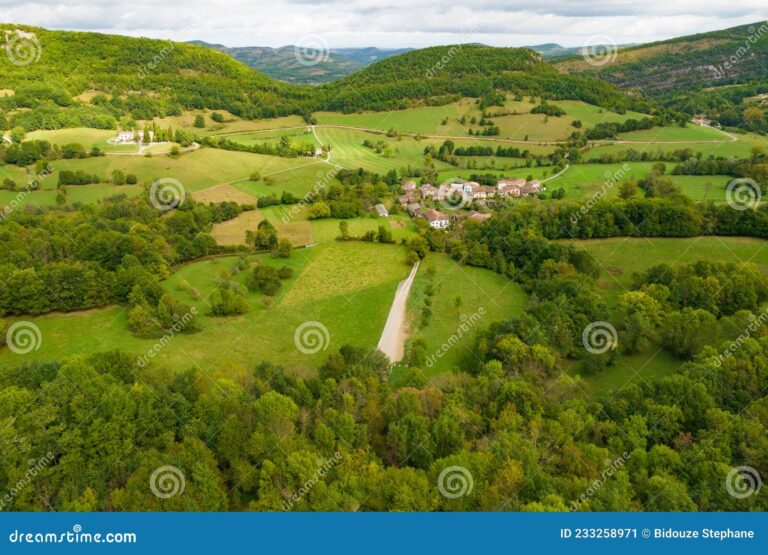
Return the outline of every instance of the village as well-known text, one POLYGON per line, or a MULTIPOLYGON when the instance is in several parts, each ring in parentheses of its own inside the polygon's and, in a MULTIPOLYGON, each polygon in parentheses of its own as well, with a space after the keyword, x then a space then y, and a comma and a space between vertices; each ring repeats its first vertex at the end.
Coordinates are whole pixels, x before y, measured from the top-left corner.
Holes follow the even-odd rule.
MULTIPOLYGON (((453 223, 467 219, 482 221, 490 218, 491 214, 473 210, 466 213, 457 210, 471 204, 479 207, 486 206, 508 198, 520 198, 536 195, 546 190, 538 180, 512 179, 500 179, 495 186, 485 185, 457 178, 444 183, 436 187, 430 184, 418 185, 412 181, 407 181, 402 186, 404 193, 399 199, 400 206, 409 213, 412 218, 424 218, 433 229, 446 229, 453 223), (435 203, 452 212, 448 215, 433 207, 435 203)), ((386 217, 388 213, 385 207, 380 204, 374 207, 379 216, 386 217)))

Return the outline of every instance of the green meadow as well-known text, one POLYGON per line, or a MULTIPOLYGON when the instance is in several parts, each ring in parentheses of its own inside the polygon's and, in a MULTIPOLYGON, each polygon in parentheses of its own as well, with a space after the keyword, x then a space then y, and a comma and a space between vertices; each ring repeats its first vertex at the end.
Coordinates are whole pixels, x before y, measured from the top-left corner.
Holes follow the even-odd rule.
MULTIPOLYGON (((261 361, 272 361, 297 372, 305 372, 318 367, 330 353, 346 343, 374 348, 382 331, 398 282, 406 277, 410 269, 405 263, 403 250, 396 246, 354 242, 345 243, 334 242, 306 249, 297 249, 291 259, 278 259, 268 255, 259 256, 263 263, 277 267, 288 265, 294 269, 294 276, 285 282, 269 306, 264 304, 264 295, 250 292, 246 297, 250 309, 245 315, 233 317, 214 317, 209 315, 207 300, 220 275, 231 270, 237 262, 237 257, 221 257, 196 262, 182 267, 163 283, 165 289, 197 310, 202 330, 196 333, 176 335, 154 358, 159 363, 178 369, 196 367, 210 373, 227 372, 234 368, 249 368, 261 361), (294 331, 306 321, 318 322, 329 331, 322 350, 310 354, 301 353, 294 342, 294 331)), ((35 359, 59 359, 66 356, 118 349, 140 356, 148 352, 160 338, 137 338, 128 331, 126 310, 120 306, 103 309, 23 318, 36 324, 42 332, 41 349, 23 356, 24 361, 35 359)), ((4 348, 0 354, 0 364, 23 362, 21 357, 4 348)), ((243 283, 246 273, 242 272, 234 278, 243 283)))
MULTIPOLYGON (((472 356, 470 348, 478 331, 494 322, 522 314, 527 298, 520 285, 499 274, 483 269, 459 264, 447 256, 433 253, 423 260, 417 273, 407 307, 407 314, 410 339, 419 338, 425 340, 427 357, 433 361, 423 371, 427 377, 443 373, 457 371, 463 356, 472 356), (423 327, 422 314, 427 298, 431 298, 431 315, 423 327), (451 348, 441 349, 443 345, 453 341, 452 336, 461 338, 451 348), (430 288, 434 294, 430 297, 426 294, 430 288), (466 331, 459 330, 463 324, 466 331)), ((397 379, 400 370, 396 369, 393 379, 397 379)))

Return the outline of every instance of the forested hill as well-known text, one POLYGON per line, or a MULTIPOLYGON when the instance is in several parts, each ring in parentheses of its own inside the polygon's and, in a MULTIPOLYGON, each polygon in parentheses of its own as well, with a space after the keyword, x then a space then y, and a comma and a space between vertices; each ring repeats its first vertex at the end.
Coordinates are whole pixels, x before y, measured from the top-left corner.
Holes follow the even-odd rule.
POLYGON ((490 98, 499 90, 534 95, 543 95, 553 99, 577 99, 619 110, 631 108, 641 109, 642 100, 627 95, 612 85, 589 77, 563 75, 550 65, 542 61, 539 54, 528 48, 502 48, 473 44, 431 47, 413 51, 383 60, 336 82, 326 85, 323 90, 331 93, 325 100, 328 109, 346 111, 361 108, 379 110, 406 107, 415 100, 451 95, 490 98))
POLYGON ((768 80, 768 22, 763 21, 728 29, 677 38, 623 49, 597 61, 606 63, 592 65, 580 56, 557 62, 556 67, 561 71, 572 74, 593 75, 624 88, 636 88, 646 92, 657 92, 675 89, 693 89, 737 83, 768 80))
POLYGON ((169 41, 80 32, 54 31, 19 25, 0 25, 0 49, 10 45, 12 54, 0 57, 0 81, 2 88, 15 90, 14 107, 33 108, 48 103, 49 117, 58 108, 71 106, 73 97, 87 90, 97 90, 113 98, 100 104, 103 116, 115 115, 127 109, 136 118, 146 118, 159 113, 175 113, 186 108, 212 108, 225 109, 244 117, 267 117, 296 112, 309 95, 308 91, 277 82, 216 51, 203 47, 169 41))
POLYGON ((294 114, 306 116, 319 109, 346 112, 405 108, 416 105, 448 103, 462 96, 481 98, 488 105, 500 102, 502 92, 549 97, 553 99, 579 99, 619 111, 630 108, 643 112, 642 99, 628 95, 610 84, 590 77, 563 75, 546 63, 533 50, 466 45, 425 48, 385 59, 343 79, 320 86, 298 85, 276 81, 211 48, 169 41, 79 32, 54 31, 17 25, 0 25, 0 49, 8 46, 11 54, 0 57, 0 83, 15 94, 0 96, 0 116, 6 114, 11 124, 30 130, 82 126, 113 129, 120 118, 146 119, 179 114, 185 110, 205 108, 228 111, 245 119, 266 118, 294 114))

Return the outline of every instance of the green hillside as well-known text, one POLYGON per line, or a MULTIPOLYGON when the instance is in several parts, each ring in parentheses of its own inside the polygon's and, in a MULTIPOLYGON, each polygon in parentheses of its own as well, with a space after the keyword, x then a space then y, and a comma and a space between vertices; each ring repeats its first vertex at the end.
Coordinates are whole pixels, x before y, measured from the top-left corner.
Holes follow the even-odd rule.
POLYGON ((682 37, 621 49, 602 65, 591 65, 580 56, 558 62, 556 66, 559 70, 570 74, 593 75, 624 88, 637 88, 647 92, 656 92, 674 89, 695 89, 754 81, 764 81, 768 79, 768 68, 765 62, 768 51, 768 23, 764 21, 732 28, 682 37))
POLYGON ((8 24, 0 26, 0 47, 24 44, 31 59, 15 65, 11 55, 0 59, 0 81, 4 92, 0 97, 0 111, 9 121, 2 126, 23 126, 27 131, 71 127, 114 129, 120 119, 147 120, 179 115, 184 111, 204 109, 221 110, 247 120, 309 114, 316 111, 356 112, 362 110, 393 110, 426 105, 443 105, 465 97, 482 98, 484 106, 498 104, 501 92, 540 97, 580 100, 621 112, 630 109, 648 113, 642 100, 627 95, 612 85, 587 77, 562 75, 530 49, 498 48, 476 45, 458 45, 428 48, 390 57, 335 82, 317 86, 288 84, 274 80, 221 52, 203 46, 160 40, 78 32, 58 31, 8 24))

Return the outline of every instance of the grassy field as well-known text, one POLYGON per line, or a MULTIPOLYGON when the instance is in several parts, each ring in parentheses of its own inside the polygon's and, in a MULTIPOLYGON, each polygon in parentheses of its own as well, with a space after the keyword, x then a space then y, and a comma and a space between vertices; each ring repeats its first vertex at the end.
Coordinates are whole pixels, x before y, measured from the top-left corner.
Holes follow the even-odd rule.
POLYGON ((645 152, 655 153, 659 151, 665 152, 687 148, 700 153, 704 156, 726 157, 749 157, 753 147, 758 146, 768 149, 768 138, 755 134, 742 134, 734 135, 738 141, 723 141, 726 137, 721 134, 719 138, 714 139, 718 142, 702 143, 658 144, 629 143, 596 146, 590 149, 584 158, 588 159, 605 154, 615 154, 632 149, 640 153, 645 152))
POLYGON ((756 264, 768 273, 768 241, 753 238, 735 237, 713 237, 706 236, 691 238, 618 238, 568 241, 590 252, 601 265, 603 271, 598 283, 608 303, 614 306, 620 295, 631 289, 632 274, 658 264, 689 263, 701 260, 728 262, 748 261, 756 264))
MULTIPOLYGON (((179 116, 171 116, 164 118, 155 118, 154 121, 160 126, 164 128, 170 127, 203 136, 223 134, 306 125, 300 116, 290 116, 272 119, 254 120, 243 120, 224 110, 197 110, 183 113, 179 116), (201 129, 194 127, 194 122, 197 115, 203 115, 205 122, 205 127, 201 129), (213 112, 217 112, 225 118, 223 123, 215 122, 209 118, 213 112)), ((152 123, 142 121, 139 125, 152 123)))
POLYGON ((619 140, 634 141, 672 141, 676 142, 705 141, 728 141, 729 139, 724 133, 712 128, 690 124, 685 127, 674 126, 658 127, 646 130, 642 130, 625 133, 619 135, 619 140))
POLYGON ((246 133, 239 133, 225 136, 228 140, 250 146, 254 144, 268 142, 277 142, 283 137, 287 137, 291 139, 292 143, 302 145, 308 144, 315 146, 320 146, 307 126, 299 128, 291 128, 272 130, 257 131, 246 133))
MULTIPOLYGON (((202 330, 194 334, 176 336, 154 357, 158 362, 176 369, 197 367, 206 372, 227 372, 234 368, 249 368, 261 361, 270 360, 300 373, 317 368, 332 351, 347 343, 373 348, 378 343, 398 282, 406 277, 409 271, 402 250, 394 246, 354 242, 346 243, 333 242, 312 248, 297 250, 290 260, 261 256, 264 263, 278 267, 287 264, 295 270, 294 277, 286 281, 271 306, 264 308, 261 294, 248 294, 249 313, 236 317, 213 317, 208 315, 207 299, 220 272, 232 269, 237 259, 233 257, 214 258, 185 266, 163 283, 164 288, 197 309, 202 330), (298 326, 307 321, 320 322, 328 331, 327 349, 311 354, 300 353, 294 342, 294 333, 298 326), (199 299, 190 293, 191 289, 199 291, 199 299)), ((28 318, 40 328, 42 335, 41 348, 21 357, 4 348, 0 353, 0 364, 11 364, 33 359, 52 359, 119 348, 138 356, 147 352, 158 340, 133 337, 126 328, 126 311, 118 307, 67 314, 57 314, 28 318)), ((245 272, 235 278, 243 282, 245 272)))
MULTIPOLYGON (((462 322, 476 322, 468 332, 463 332, 459 341, 441 356, 435 356, 433 365, 423 371, 429 376, 457 370, 461 358, 467 354, 478 330, 486 327, 493 322, 521 314, 527 299, 520 285, 500 275, 484 269, 460 265, 445 255, 431 253, 423 262, 417 274, 407 308, 410 337, 423 337, 427 346, 427 356, 435 355, 440 347, 456 334, 462 322), (421 315, 429 285, 433 288, 431 316, 426 327, 421 327, 421 315), (459 296, 462 304, 457 308, 456 301, 459 296)), ((392 378, 397 379, 397 371, 392 378)))
MULTIPOLYGON (((454 136, 467 136, 469 130, 478 131, 482 127, 469 123, 473 116, 479 120, 483 113, 472 99, 463 99, 457 102, 442 106, 427 106, 387 112, 369 112, 354 114, 343 114, 320 112, 316 116, 320 125, 341 125, 382 130, 394 129, 399 132, 418 133, 425 135, 454 136), (461 117, 466 117, 465 125, 460 122, 461 117)), ((642 114, 631 112, 619 114, 578 101, 560 101, 552 103, 562 107, 567 115, 558 118, 529 112, 539 101, 532 104, 527 99, 523 101, 506 100, 504 107, 492 107, 488 109, 489 114, 511 113, 492 117, 493 124, 501 128, 498 138, 523 141, 527 135, 530 141, 564 141, 574 129, 571 124, 575 120, 581 120, 584 126, 592 126, 601 122, 621 122, 629 118, 643 118, 642 114)))

